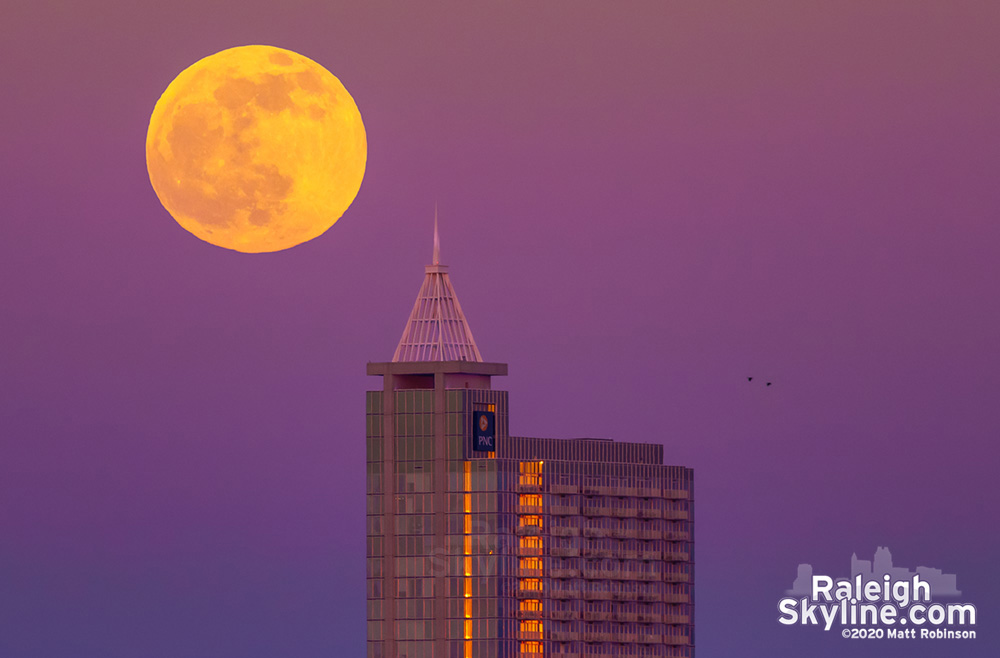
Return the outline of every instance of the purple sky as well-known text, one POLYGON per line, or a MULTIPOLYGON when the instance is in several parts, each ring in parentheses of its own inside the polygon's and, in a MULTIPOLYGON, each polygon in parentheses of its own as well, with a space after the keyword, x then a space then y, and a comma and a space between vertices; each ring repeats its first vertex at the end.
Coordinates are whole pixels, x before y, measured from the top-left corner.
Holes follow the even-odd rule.
POLYGON ((664 442, 669 461, 697 469, 697 642, 701 656, 995 656, 1000 577, 997 465, 1000 460, 1000 184, 1000 3, 903 0, 843 3, 765 2, 225 2, 181 0, 175 2, 7 3, 0 12, 3 234, 0 263, 0 655, 21 658, 363 656, 363 402, 365 362, 390 359, 430 256, 433 203, 440 203, 442 253, 485 359, 510 363, 511 428, 515 434, 664 442), (182 230, 161 207, 147 180, 144 136, 154 101, 178 72, 209 53, 252 42, 289 48, 318 61, 340 78, 361 108, 369 138, 369 167, 357 201, 333 229, 310 243, 276 254, 246 255, 209 246, 182 230), (930 565, 957 574, 963 600, 980 606, 979 639, 969 642, 860 643, 815 629, 788 629, 777 624, 777 601, 803 561, 832 576, 847 573, 851 552, 869 560, 879 544, 889 546, 899 566, 930 565))

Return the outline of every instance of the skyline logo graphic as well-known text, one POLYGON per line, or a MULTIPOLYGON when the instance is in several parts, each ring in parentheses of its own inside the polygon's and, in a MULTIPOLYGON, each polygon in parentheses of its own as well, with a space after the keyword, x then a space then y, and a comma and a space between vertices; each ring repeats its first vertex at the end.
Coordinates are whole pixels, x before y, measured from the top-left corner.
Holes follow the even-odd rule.
POLYGON ((828 632, 836 622, 842 627, 841 636, 847 639, 976 639, 975 629, 977 613, 974 605, 963 603, 932 603, 934 597, 954 597, 962 594, 956 587, 956 576, 931 567, 917 567, 915 571, 893 566, 891 554, 887 547, 878 547, 873 561, 859 560, 856 554, 852 555, 850 578, 836 578, 814 574, 812 564, 800 564, 792 587, 778 603, 778 622, 783 625, 818 625, 828 632))

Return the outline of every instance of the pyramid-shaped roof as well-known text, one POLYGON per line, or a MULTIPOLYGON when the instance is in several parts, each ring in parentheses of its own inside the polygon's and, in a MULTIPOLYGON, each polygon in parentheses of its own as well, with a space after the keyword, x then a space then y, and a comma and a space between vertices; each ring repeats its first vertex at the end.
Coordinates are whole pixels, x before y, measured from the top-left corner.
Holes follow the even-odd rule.
POLYGON ((425 276, 407 323, 391 362, 446 361, 463 361, 484 362, 449 278, 447 267, 440 264, 440 252, 436 213, 435 211, 434 242, 432 264, 425 267, 425 276))

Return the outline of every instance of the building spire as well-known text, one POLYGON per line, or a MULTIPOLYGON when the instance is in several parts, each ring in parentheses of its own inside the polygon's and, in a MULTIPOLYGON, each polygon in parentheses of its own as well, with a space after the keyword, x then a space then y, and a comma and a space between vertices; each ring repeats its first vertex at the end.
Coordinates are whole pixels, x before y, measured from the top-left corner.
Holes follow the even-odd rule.
POLYGON ((438 229, 438 211, 437 202, 435 202, 434 228, 433 243, 432 265, 440 265, 440 245, 438 229))
POLYGON ((446 266, 440 264, 440 242, 439 238, 437 205, 435 204, 434 238, 432 264, 425 267, 425 277, 410 315, 391 362, 454 361, 484 362, 450 280, 446 266))

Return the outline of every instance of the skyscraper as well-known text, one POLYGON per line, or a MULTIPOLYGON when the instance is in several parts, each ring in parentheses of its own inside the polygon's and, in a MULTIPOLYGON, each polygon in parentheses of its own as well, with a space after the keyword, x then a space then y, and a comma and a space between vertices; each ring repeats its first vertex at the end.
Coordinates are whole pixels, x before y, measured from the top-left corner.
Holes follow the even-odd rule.
POLYGON ((591 658, 619 656, 694 656, 693 470, 663 464, 663 446, 594 439, 550 439, 509 436, 507 392, 493 388, 493 378, 507 374, 507 364, 484 362, 440 257, 436 225, 433 258, 391 362, 368 363, 368 374, 382 376, 382 389, 367 392, 367 605, 369 658, 591 658))

